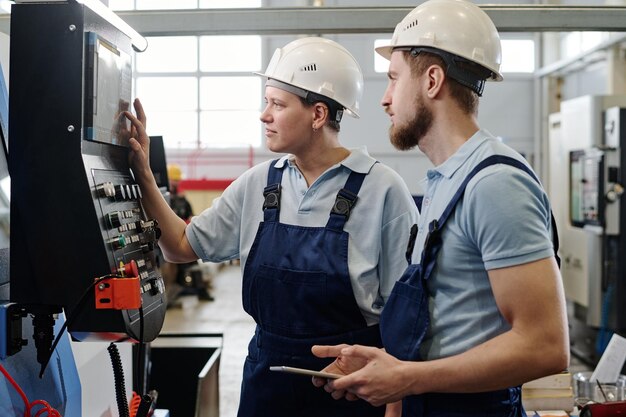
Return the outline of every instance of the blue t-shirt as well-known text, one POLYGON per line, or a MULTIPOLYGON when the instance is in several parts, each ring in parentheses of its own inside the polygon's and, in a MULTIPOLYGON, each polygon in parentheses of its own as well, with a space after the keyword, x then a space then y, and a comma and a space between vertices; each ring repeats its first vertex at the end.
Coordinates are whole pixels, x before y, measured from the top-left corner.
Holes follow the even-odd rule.
MULTIPOLYGON (((507 165, 499 164, 482 169, 468 184, 464 196, 443 227, 442 236, 443 244, 438 256, 436 268, 428 283, 430 318, 430 326, 421 348, 422 357, 429 360, 459 354, 510 329, 509 325, 499 311, 489 281, 488 270, 518 265, 554 256, 551 234, 551 212, 547 196, 539 183, 521 169, 507 165)), ((497 154, 513 157, 527 164, 523 157, 484 130, 480 130, 458 149, 456 153, 439 166, 428 171, 424 184, 425 193, 422 205, 418 235, 413 256, 413 263, 419 263, 429 223, 434 219, 439 219, 443 211, 469 172, 486 157, 497 154)))
MULTIPOLYGON (((353 149, 346 159, 331 167, 309 186, 295 164, 291 155, 284 156, 277 163, 277 167, 285 167, 282 180, 280 222, 304 227, 322 227, 326 225, 338 191, 343 187, 351 171, 367 174, 358 195, 358 199, 344 228, 349 235, 348 252, 348 268, 355 298, 368 325, 378 323, 381 310, 388 297, 395 282, 402 274, 407 265, 405 254, 411 226, 417 222, 417 208, 404 181, 395 171, 371 158, 364 149, 353 149)), ((187 237, 197 256, 204 261, 219 262, 240 257, 243 270, 259 224, 263 219, 263 191, 267 183, 269 161, 251 168, 234 181, 212 205, 198 216, 193 217, 186 230, 187 237)))

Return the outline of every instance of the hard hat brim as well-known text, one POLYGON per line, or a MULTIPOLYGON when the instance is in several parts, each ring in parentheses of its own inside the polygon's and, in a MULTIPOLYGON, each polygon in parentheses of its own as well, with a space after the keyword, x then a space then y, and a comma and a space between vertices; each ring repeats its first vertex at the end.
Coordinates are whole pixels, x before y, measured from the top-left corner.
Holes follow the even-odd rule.
POLYGON ((375 51, 384 58, 390 61, 393 50, 393 46, 392 45, 388 45, 386 46, 377 47, 376 46, 375 51))
MULTIPOLYGON (((259 72, 253 72, 253 74, 263 77, 267 79, 274 79, 281 82, 282 83, 293 86, 297 88, 301 88, 274 76, 268 76, 267 74, 259 72)), ((360 115, 354 110, 347 108, 340 104, 343 108, 344 113, 346 113, 350 116, 354 118, 359 119, 360 115)), ((293 92, 286 90, 284 90, 290 92, 291 94, 295 94, 293 92)), ((273 87, 277 88, 281 87, 275 86, 273 87)), ((333 100, 332 98, 328 98, 329 100, 333 100)), ((308 91, 310 90, 306 90, 304 91, 308 91)))
MULTIPOLYGON (((374 51, 387 60, 391 60, 391 56, 394 49, 402 47, 406 47, 417 46, 415 45, 388 45, 386 46, 376 47, 374 51)), ((487 81, 493 81, 498 82, 503 81, 503 77, 500 72, 496 71, 492 68, 486 68, 492 73, 492 77, 488 78, 487 81)))

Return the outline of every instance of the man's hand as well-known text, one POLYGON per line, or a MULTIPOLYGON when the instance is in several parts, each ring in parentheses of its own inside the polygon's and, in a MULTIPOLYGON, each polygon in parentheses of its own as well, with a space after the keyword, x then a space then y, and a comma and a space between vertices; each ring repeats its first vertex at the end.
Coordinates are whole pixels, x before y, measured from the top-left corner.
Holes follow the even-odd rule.
MULTIPOLYGON (((347 360, 341 354, 341 350, 350 347, 346 344, 330 346, 317 345, 312 347, 312 351, 315 356, 323 358, 334 357, 335 361, 322 370, 326 372, 342 375, 348 375, 353 372, 358 370, 365 366, 367 362, 351 362, 347 360)), ((348 400, 353 401, 359 399, 354 395, 343 390, 334 390, 329 387, 325 378, 313 377, 312 380, 313 384, 317 387, 323 387, 335 399, 339 399, 344 397, 348 400)))
POLYGON ((326 380, 319 378, 314 378, 313 383, 318 387, 323 385, 325 390, 330 393, 332 397, 336 399, 344 397, 349 400, 354 400, 360 398, 365 400, 376 406, 398 401, 408 394, 410 381, 404 381, 402 377, 402 369, 407 363, 401 361, 388 354, 382 349, 373 347, 338 345, 336 346, 313 346, 312 351, 317 357, 336 357, 335 361, 323 370, 327 372, 339 373, 347 376, 334 380, 326 380))

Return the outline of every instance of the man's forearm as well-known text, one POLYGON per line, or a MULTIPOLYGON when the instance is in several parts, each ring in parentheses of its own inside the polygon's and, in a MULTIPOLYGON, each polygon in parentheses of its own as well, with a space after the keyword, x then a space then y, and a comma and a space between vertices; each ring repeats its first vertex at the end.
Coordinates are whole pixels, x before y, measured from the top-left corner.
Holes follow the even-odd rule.
POLYGON ((528 381, 565 370, 569 363, 568 345, 557 337, 552 340, 532 340, 511 330, 466 352, 446 358, 422 362, 406 362, 406 371, 402 374, 411 379, 411 391, 407 395, 431 392, 466 393, 492 391, 520 385, 528 381))

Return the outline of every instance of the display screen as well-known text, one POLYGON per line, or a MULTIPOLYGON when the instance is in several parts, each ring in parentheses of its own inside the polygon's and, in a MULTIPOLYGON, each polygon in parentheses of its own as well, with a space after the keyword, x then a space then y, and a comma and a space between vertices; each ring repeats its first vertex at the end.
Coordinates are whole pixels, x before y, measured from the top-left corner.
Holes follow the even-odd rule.
POLYGON ((600 225, 602 222, 601 214, 603 209, 601 198, 601 190, 603 182, 602 171, 604 158, 602 152, 587 152, 583 160, 583 178, 582 183, 583 187, 582 206, 583 217, 586 224, 600 225))
POLYGON ((93 33, 87 33, 87 56, 85 111, 85 139, 128 147, 128 142, 130 125, 123 112, 130 109, 132 89, 132 69, 130 56, 105 40, 93 33))
POLYGON ((570 221, 573 226, 581 227, 584 226, 584 219, 582 207, 583 183, 582 165, 584 152, 582 151, 575 151, 570 153, 570 221))
POLYGON ((570 152, 570 220, 572 225, 580 227, 587 225, 601 225, 603 221, 603 203, 601 198, 602 194, 603 178, 603 170, 604 156, 602 152, 596 149, 574 151, 570 152))

